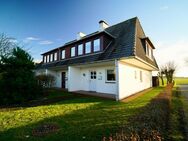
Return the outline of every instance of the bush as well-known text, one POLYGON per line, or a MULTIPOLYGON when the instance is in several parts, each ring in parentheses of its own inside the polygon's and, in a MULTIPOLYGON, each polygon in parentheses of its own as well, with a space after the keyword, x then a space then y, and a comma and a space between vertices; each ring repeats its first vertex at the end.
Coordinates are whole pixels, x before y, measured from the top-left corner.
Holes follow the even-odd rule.
POLYGON ((49 74, 45 75, 46 74, 40 74, 42 75, 37 75, 36 78, 38 80, 38 84, 46 88, 46 87, 49 88, 53 87, 55 82, 55 77, 53 75, 49 74))
POLYGON ((2 56, 0 66, 1 79, 0 80, 0 104, 4 105, 5 104, 19 104, 26 101, 34 99, 38 96, 42 94, 42 91, 41 87, 37 84, 37 80, 35 79, 33 70, 34 68, 34 64, 32 59, 30 55, 22 49, 20 48, 15 48, 10 56, 6 57, 2 56))
POLYGON ((130 118, 127 124, 123 126, 121 130, 117 133, 107 138, 105 137, 104 136, 103 141, 159 141, 164 140, 165 137, 167 137, 167 131, 169 118, 170 108, 171 94, 172 84, 169 84, 163 93, 160 93, 156 98, 152 99, 150 103, 146 106, 140 109, 140 113, 130 118))

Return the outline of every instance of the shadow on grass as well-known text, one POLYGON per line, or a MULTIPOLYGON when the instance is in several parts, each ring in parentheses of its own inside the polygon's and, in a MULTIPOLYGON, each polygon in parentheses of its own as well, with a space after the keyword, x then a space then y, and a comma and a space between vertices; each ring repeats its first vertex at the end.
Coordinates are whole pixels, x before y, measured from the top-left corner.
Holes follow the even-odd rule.
POLYGON ((100 103, 98 99, 98 103, 85 109, 76 110, 70 113, 63 115, 47 118, 39 122, 16 128, 12 128, 5 131, 0 132, 0 140, 2 141, 13 140, 40 140, 56 140, 71 141, 76 140, 74 141, 86 140, 95 141, 101 140, 103 136, 107 136, 114 132, 118 130, 120 126, 121 126, 127 122, 128 117, 138 112, 140 107, 128 107, 130 105, 126 104, 117 102, 108 102, 100 101, 100 103), (50 134, 46 136, 42 137, 36 137, 32 136, 32 130, 39 125, 43 124, 45 123, 55 123, 59 125, 60 126, 60 130, 56 133, 50 134), (126 108, 127 105, 128 108, 126 108))
MULTIPOLYGON (((33 111, 27 112, 23 111, 27 114, 21 119, 18 118, 19 122, 15 124, 17 126, 13 126, 5 128, 0 128, 0 140, 3 141, 12 140, 17 141, 24 140, 35 141, 33 140, 40 141, 54 140, 73 141, 79 141, 84 140, 95 141, 102 140, 102 136, 108 136, 112 133, 114 133, 119 130, 122 126, 127 124, 129 118, 139 113, 142 113, 143 107, 146 107, 150 100, 152 94, 148 94, 141 98, 127 103, 111 101, 112 100, 106 100, 97 98, 85 97, 77 97, 74 99, 68 100, 64 100, 60 102, 51 104, 53 106, 44 106, 45 108, 38 110, 41 115, 46 118, 36 120, 32 120, 32 122, 26 120, 31 119, 37 119, 37 115, 30 113, 34 111, 37 107, 33 107, 33 111), (58 132, 54 133, 44 136, 40 137, 36 137, 32 135, 32 130, 40 125, 44 124, 47 123, 53 123, 58 124, 60 128, 58 132), (54 110, 52 113, 51 117, 48 117, 48 112, 52 112, 49 110, 45 115, 44 111, 50 109, 50 108, 54 110), (65 107, 69 112, 63 111, 65 107), (71 106, 74 106, 74 109, 71 109, 71 106), (57 116, 54 113, 59 112, 57 116), (19 124, 23 121, 23 124, 19 124), (76 110, 75 107, 78 107, 76 110)), ((0 122, 3 122, 4 127, 6 127, 6 124, 10 124, 10 120, 15 120, 10 116, 4 116, 4 118, 11 118, 6 120, 0 117, 0 122)), ((155 93, 155 95, 160 92, 158 89, 155 93)), ((20 110, 21 111, 12 111, 15 112, 24 112, 20 110)))

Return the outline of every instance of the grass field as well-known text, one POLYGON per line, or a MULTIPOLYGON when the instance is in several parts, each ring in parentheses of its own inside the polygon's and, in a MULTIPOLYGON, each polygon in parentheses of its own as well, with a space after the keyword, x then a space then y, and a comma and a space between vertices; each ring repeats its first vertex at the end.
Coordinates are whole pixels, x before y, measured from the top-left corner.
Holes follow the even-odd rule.
MULTIPOLYGON (((175 82, 175 85, 181 85, 188 84, 188 78, 186 77, 176 77, 174 78, 175 82)), ((164 78, 164 82, 166 86, 166 78, 164 78)), ((160 86, 162 86, 161 80, 158 82, 160 82, 160 86)))
POLYGON ((65 141, 78 141, 85 140, 96 141, 101 140, 102 136, 107 136, 112 133, 119 129, 124 123, 126 123, 128 118, 139 112, 140 108, 148 104, 152 98, 159 94, 160 91, 162 91, 162 88, 156 88, 139 97, 127 103, 113 101, 109 100, 105 100, 91 97, 75 97, 68 93, 64 93, 51 92, 54 96, 48 96, 49 99, 55 96, 64 96, 72 99, 65 99, 59 102, 52 104, 40 106, 30 107, 25 107, 5 109, 0 109, 0 140, 3 141, 17 141, 21 140, 36 141, 62 140, 65 141), (49 134, 45 136, 41 137, 36 137, 32 135, 32 130, 36 127, 40 125, 47 123, 54 123, 58 125, 60 129, 55 133, 49 134))

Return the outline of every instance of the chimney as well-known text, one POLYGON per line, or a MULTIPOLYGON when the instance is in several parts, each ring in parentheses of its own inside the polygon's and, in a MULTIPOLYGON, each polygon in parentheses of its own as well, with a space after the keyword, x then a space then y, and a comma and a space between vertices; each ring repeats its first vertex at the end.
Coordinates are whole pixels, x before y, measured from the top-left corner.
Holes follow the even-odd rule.
POLYGON ((83 37, 87 35, 83 34, 85 33, 79 32, 77 34, 77 40, 79 40, 83 37))
POLYGON ((99 31, 103 31, 105 28, 109 27, 108 23, 103 20, 100 20, 99 23, 99 31))

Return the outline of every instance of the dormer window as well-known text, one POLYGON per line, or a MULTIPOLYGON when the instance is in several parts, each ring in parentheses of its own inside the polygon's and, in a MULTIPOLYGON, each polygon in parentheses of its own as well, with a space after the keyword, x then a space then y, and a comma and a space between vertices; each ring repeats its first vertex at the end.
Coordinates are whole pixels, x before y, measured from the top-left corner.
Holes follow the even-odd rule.
POLYGON ((61 59, 65 59, 65 50, 62 50, 61 53, 61 59))
POLYGON ((44 56, 44 58, 43 62, 46 63, 46 56, 44 56))
POLYGON ((86 54, 91 53, 91 42, 87 42, 85 45, 85 52, 86 54))
POLYGON ((100 39, 96 39, 95 41, 94 39, 94 49, 93 47, 94 51, 95 52, 100 51, 100 39))
POLYGON ((146 55, 151 59, 153 59, 153 51, 150 45, 146 42, 146 55))
POLYGON ((50 55, 47 55, 47 62, 50 62, 50 55))
POLYGON ((50 57, 50 62, 54 61, 53 60, 53 54, 51 54, 50 57))
POLYGON ((58 52, 54 53, 54 61, 58 60, 57 59, 57 53, 58 52))
POLYGON ((71 57, 74 57, 75 55, 75 47, 72 47, 71 50, 71 57))
POLYGON ((83 44, 79 44, 81 45, 78 45, 78 55, 82 55, 83 53, 83 44))

